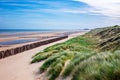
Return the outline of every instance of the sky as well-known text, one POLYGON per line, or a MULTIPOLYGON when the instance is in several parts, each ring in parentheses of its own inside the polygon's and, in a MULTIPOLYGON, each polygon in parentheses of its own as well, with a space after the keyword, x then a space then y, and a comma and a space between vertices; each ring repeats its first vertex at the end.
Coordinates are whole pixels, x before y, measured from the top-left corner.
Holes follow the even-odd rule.
POLYGON ((116 25, 120 25, 120 0, 0 0, 0 29, 87 29, 85 28, 90 29, 96 28, 109 26, 116 25))

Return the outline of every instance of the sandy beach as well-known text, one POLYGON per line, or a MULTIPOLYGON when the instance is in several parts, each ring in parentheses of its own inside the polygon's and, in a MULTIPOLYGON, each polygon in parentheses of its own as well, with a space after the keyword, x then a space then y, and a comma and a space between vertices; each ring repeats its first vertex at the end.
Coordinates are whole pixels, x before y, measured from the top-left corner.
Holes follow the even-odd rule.
MULTIPOLYGON (((66 41, 71 38, 76 37, 76 36, 84 34, 86 32, 82 32, 74 34, 71 35, 66 39, 61 40, 56 42, 41 46, 34 49, 29 50, 18 54, 16 55, 10 56, 6 58, 0 60, 0 76, 1 80, 36 80, 39 75, 38 72, 39 67, 41 66, 43 62, 36 63, 34 64, 30 64, 31 58, 32 56, 41 51, 47 47, 51 46, 57 43, 60 43, 66 41)), ((43 80, 42 78, 41 80, 43 80)))
POLYGON ((7 45, 8 44, 4 45, 0 44, 1 48, 0 46, 0 51, 2 51, 8 49, 15 48, 19 46, 24 46, 22 45, 30 44, 34 42, 37 42, 38 41, 47 39, 55 37, 60 35, 61 34, 65 33, 63 32, 49 32, 45 33, 18 33, 14 34, 16 33, 12 34, 0 34, 0 43, 3 42, 12 41, 23 40, 27 40, 25 41, 30 40, 34 40, 29 42, 17 44, 7 45))

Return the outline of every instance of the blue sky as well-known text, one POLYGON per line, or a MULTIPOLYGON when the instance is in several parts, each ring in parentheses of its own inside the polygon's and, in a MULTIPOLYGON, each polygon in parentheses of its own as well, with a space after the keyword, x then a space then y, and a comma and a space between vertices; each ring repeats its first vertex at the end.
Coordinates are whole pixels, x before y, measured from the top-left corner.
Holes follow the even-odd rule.
POLYGON ((93 0, 0 0, 0 29, 79 29, 90 28, 103 27, 113 25, 119 25, 120 23, 120 1, 118 0, 99 0, 101 1, 93 0))

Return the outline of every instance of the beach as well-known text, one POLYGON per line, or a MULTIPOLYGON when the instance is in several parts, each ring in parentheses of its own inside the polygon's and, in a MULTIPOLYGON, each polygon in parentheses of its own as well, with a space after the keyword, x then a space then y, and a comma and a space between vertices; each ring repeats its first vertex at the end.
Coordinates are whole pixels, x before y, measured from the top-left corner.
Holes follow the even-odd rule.
POLYGON ((20 46, 27 45, 25 44, 30 44, 34 42, 37 42, 38 41, 47 39, 59 36, 59 35, 65 33, 63 32, 47 32, 45 33, 20 33, 6 34, 0 34, 0 44, 1 48, 0 46, 0 51, 13 48, 20 46))
POLYGON ((120 80, 120 8, 120 0, 99 0, 101 1, 93 0, 0 0, 0 80, 120 80))
MULTIPOLYGON (((38 71, 40 70, 38 70, 40 66, 45 61, 33 64, 30 64, 31 58, 32 56, 46 48, 55 44, 67 41, 68 40, 79 35, 81 35, 85 33, 86 32, 78 32, 80 33, 76 33, 69 35, 69 37, 65 39, 55 42, 41 46, 27 51, 23 52, 20 53, 15 55, 4 58, 0 60, 0 72, 1 70, 0 74, 0 78, 3 80, 36 80, 39 76, 38 71)), ((17 46, 20 45, 24 45, 22 44, 18 44, 17 46)), ((16 47, 16 46, 15 44, 14 47, 16 47)), ((26 44, 25 42, 24 44, 26 44)), ((41 80, 43 80, 42 78, 41 80)))

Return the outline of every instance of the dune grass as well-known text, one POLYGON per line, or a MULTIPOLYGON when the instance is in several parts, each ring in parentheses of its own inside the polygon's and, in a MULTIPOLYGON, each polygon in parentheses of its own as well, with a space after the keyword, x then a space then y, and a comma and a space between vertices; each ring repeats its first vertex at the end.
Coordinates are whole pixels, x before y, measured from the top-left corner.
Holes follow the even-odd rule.
POLYGON ((80 65, 76 67, 76 70, 75 68, 73 72, 73 76, 72 80, 90 80, 88 79, 95 80, 119 80, 120 78, 120 51, 117 51, 113 53, 107 52, 100 53, 89 58, 79 64, 80 65))
POLYGON ((38 62, 42 60, 46 60, 40 68, 40 71, 41 73, 47 71, 47 76, 49 80, 54 80, 60 76, 62 77, 62 79, 66 80, 66 78, 71 76, 71 80, 120 80, 120 42, 119 31, 120 27, 110 28, 106 27, 108 28, 101 29, 97 29, 93 30, 82 36, 79 36, 69 40, 63 43, 57 44, 49 47, 45 49, 41 52, 33 56, 33 60, 30 62, 33 63, 38 62), (66 66, 65 64, 68 60, 69 62, 66 66), (111 35, 114 34, 115 36, 111 35))
POLYGON ((80 59, 81 61, 83 60, 90 56, 90 55, 95 54, 95 51, 93 51, 94 45, 96 43, 91 42, 93 41, 83 36, 79 36, 79 37, 74 38, 63 43, 54 45, 55 46, 51 46, 47 48, 42 52, 38 53, 34 56, 33 57, 33 61, 32 59, 31 63, 38 62, 42 60, 46 59, 46 60, 40 68, 40 71, 41 73, 47 70, 48 72, 48 76, 50 80, 55 80, 55 78, 57 78, 61 72, 64 66, 66 61, 68 60, 72 61, 69 63, 74 65, 72 67, 72 65, 68 68, 68 65, 67 67, 67 71, 65 68, 65 72, 62 73, 65 74, 66 74, 68 69, 69 69, 72 71, 71 67, 72 68, 74 68, 77 63, 79 63, 80 59))
POLYGON ((38 62, 42 60, 46 59, 56 53, 57 53, 67 50, 71 51, 86 52, 91 52, 91 46, 93 46, 93 45, 92 41, 88 41, 90 40, 84 37, 80 37, 78 38, 74 38, 70 40, 69 40, 66 42, 59 44, 57 44, 53 46, 51 46, 47 48, 42 52, 38 53, 34 56, 33 57, 33 61, 32 59, 31 63, 38 62))
POLYGON ((67 66, 65 70, 64 71, 62 76, 65 77, 69 76, 75 68, 78 64, 79 65, 80 62, 85 60, 95 54, 97 53, 94 52, 92 53, 79 53, 74 56, 74 57, 67 66), (73 69, 72 70, 72 68, 73 68, 73 69))

